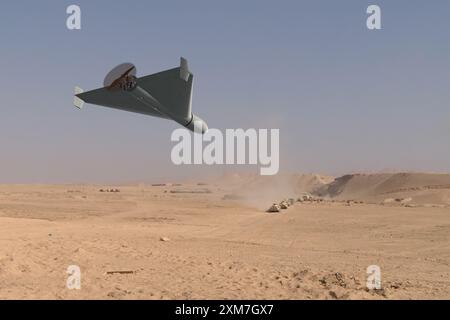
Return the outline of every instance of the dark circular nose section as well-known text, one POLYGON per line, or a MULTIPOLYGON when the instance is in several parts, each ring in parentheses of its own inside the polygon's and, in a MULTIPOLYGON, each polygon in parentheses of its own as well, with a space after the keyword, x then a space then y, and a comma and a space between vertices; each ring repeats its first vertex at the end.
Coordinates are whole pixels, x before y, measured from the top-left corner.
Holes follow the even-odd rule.
POLYGON ((187 128, 196 133, 200 133, 203 134, 207 132, 208 128, 207 124, 200 118, 195 115, 193 115, 192 121, 186 126, 187 128))

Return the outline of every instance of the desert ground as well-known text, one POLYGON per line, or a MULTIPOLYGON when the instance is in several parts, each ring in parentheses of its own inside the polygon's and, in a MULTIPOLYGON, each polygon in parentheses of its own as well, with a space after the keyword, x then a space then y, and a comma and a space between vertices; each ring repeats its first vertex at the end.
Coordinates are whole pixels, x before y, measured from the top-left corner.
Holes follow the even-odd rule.
POLYGON ((175 184, 164 181, 157 185, 145 184, 109 186, 101 185, 0 185, 0 299, 423 299, 450 299, 450 175, 440 174, 398 173, 349 175, 336 178, 317 175, 292 175, 267 178, 249 175, 231 175, 212 181, 175 184), (366 289, 366 268, 377 264, 381 270, 382 290, 366 289), (66 286, 69 265, 78 265, 81 271, 81 289, 69 290, 66 286), (290 198, 295 199, 288 209, 273 213, 265 212, 272 204, 290 198), (296 201, 306 192, 312 196, 314 200, 296 201))

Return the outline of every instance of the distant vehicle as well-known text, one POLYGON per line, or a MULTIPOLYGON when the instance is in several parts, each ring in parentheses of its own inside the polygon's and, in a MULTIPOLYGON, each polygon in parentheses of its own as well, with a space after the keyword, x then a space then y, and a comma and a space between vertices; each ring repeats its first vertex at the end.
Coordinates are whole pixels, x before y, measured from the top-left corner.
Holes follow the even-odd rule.
POLYGON ((193 74, 188 70, 188 63, 186 59, 181 58, 180 67, 175 68, 139 78, 136 77, 136 67, 130 63, 124 63, 117 66, 108 73, 104 80, 104 87, 91 91, 85 92, 79 87, 75 88, 74 104, 77 108, 82 109, 84 103, 88 103, 161 118, 170 119, 193 131, 204 133, 208 130, 207 124, 201 119, 192 113, 191 103, 192 99, 193 74))

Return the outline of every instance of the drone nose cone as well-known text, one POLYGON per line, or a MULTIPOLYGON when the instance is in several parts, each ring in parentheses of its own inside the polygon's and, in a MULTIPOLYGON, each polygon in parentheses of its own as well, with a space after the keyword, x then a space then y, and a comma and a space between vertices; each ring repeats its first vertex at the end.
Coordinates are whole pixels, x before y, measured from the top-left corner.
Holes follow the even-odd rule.
POLYGON ((202 125, 201 130, 202 134, 205 134, 208 130, 209 129, 207 123, 203 121, 202 120, 202 125))
POLYGON ((207 124, 206 123, 205 121, 204 123, 202 134, 203 132, 203 134, 207 132, 208 130, 209 129, 207 124))
POLYGON ((195 115, 193 115, 193 119, 192 120, 187 126, 187 128, 196 133, 200 133, 203 134, 207 132, 208 131, 208 127, 205 121, 195 115))

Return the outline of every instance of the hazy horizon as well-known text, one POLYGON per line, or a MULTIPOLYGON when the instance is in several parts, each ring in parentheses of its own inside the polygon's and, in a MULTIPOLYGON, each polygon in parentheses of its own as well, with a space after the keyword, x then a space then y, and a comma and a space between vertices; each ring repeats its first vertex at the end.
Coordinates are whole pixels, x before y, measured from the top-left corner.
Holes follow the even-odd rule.
POLYGON ((280 128, 280 172, 320 173, 334 175, 357 172, 403 171, 450 172, 450 89, 450 2, 437 0, 428 5, 423 1, 281 1, 231 1, 221 2, 201 1, 132 1, 128 2, 92 1, 49 1, 38 2, 19 1, 5 3, 0 14, 0 37, 3 47, 0 65, 3 75, 0 80, 2 95, 0 183, 100 183, 174 181, 218 175, 228 172, 257 172, 259 166, 176 166, 171 163, 170 152, 175 143, 170 141, 171 132, 179 126, 175 122, 89 105, 80 111, 72 106, 74 85, 88 90, 100 87, 107 72, 118 63, 133 62, 137 67, 138 77, 178 66, 180 55, 187 58, 194 76, 193 110, 213 128, 280 128), (66 28, 66 7, 71 4, 80 5, 82 12, 82 30, 72 32, 66 28), (370 31, 366 28, 366 7, 371 4, 380 5, 382 12, 382 30, 370 31))

